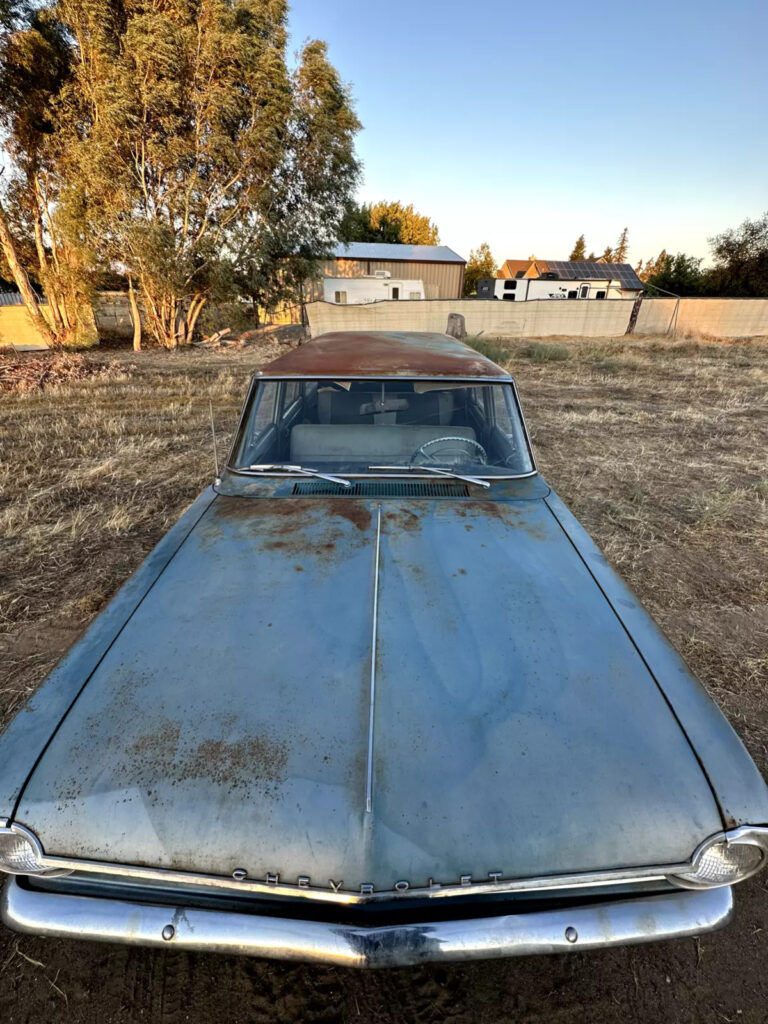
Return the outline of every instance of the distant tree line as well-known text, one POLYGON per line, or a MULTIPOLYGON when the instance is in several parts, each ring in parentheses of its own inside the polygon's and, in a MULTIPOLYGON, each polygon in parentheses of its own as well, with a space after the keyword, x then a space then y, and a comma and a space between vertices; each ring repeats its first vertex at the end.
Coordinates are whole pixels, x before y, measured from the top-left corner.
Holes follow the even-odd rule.
POLYGON ((599 256, 592 250, 587 256, 585 235, 581 234, 576 241, 569 257, 568 261, 595 261, 599 259, 609 263, 623 263, 627 260, 629 248, 629 235, 628 230, 626 226, 621 232, 615 246, 607 246, 599 256))
POLYGON ((306 42, 295 68, 286 63, 287 0, 11 0, 0 0, 0 127, 9 169, 0 181, 0 274, 15 282, 39 331, 52 344, 89 341, 95 332, 91 301, 94 290, 116 275, 128 285, 137 327, 140 300, 153 339, 168 348, 190 341, 205 303, 243 296, 268 309, 294 293, 317 259, 328 255, 338 236, 360 175, 353 144, 360 126, 345 87, 320 41, 306 42), (50 311, 50 325, 40 313, 34 285, 44 291, 50 311))
POLYGON ((760 217, 753 220, 747 219, 737 228, 727 230, 708 239, 714 260, 712 266, 702 267, 703 260, 683 253, 671 254, 663 250, 656 258, 638 266, 638 274, 649 286, 683 296, 768 297, 768 211, 760 217))
MULTIPOLYGON (((656 257, 646 261, 640 260, 635 269, 650 291, 667 292, 682 296, 768 297, 768 213, 754 220, 745 220, 738 228, 730 229, 709 239, 713 262, 711 266, 703 267, 704 260, 684 253, 671 254, 664 248, 656 257)), ((629 249, 628 229, 624 228, 615 246, 606 248, 601 255, 607 263, 627 262, 629 249)), ((570 261, 599 259, 594 252, 586 253, 585 237, 583 233, 577 240, 569 257, 570 261)))

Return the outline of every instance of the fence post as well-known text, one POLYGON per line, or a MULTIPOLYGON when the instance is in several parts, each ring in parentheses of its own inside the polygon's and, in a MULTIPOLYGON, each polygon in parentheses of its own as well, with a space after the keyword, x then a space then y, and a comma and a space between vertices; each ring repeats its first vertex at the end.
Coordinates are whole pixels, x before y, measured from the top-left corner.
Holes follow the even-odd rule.
POLYGON ((680 303, 680 298, 678 297, 676 301, 675 307, 666 332, 667 335, 674 334, 676 333, 678 315, 680 303))
POLYGON ((637 321, 643 298, 642 295, 635 299, 632 310, 630 314, 629 322, 625 334, 629 335, 633 334, 637 321))
POLYGON ((463 339, 466 335, 466 324, 464 315, 456 313, 450 313, 448 317, 448 321, 446 329, 446 334, 459 340, 463 339))

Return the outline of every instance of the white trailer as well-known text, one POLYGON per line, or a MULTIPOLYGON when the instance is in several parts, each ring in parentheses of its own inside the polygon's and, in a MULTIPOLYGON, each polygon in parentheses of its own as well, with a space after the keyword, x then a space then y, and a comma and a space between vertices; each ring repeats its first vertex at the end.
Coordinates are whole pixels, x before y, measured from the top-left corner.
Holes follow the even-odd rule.
POLYGON ((420 280, 391 278, 387 272, 382 271, 373 275, 360 278, 325 278, 323 282, 324 301, 336 304, 364 304, 390 300, 420 300, 425 298, 424 283, 420 280))
POLYGON ((617 299, 627 297, 619 280, 606 279, 602 280, 566 280, 541 277, 539 278, 497 279, 484 279, 478 288, 478 297, 499 299, 509 301, 522 301, 540 299, 617 299))

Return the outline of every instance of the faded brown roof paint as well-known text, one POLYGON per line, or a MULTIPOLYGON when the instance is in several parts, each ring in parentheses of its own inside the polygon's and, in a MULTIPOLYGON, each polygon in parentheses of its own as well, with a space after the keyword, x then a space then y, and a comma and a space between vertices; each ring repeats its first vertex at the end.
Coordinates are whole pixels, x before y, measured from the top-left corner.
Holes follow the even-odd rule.
POLYGON ((444 334, 423 332, 350 332, 326 333, 280 357, 261 369, 256 376, 271 377, 298 376, 328 376, 343 379, 347 377, 432 377, 510 379, 506 371, 464 343, 444 334))

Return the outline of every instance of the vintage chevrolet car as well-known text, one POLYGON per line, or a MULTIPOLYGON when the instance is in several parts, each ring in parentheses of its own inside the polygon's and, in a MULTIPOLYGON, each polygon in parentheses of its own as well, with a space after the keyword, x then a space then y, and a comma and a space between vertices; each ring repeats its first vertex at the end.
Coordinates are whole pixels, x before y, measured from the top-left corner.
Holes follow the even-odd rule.
POLYGON ((0 868, 11 875, 3 891, 2 920, 20 932, 371 967, 578 950, 699 934, 729 921, 733 884, 757 872, 768 855, 768 789, 734 731, 535 466, 514 382, 505 371, 452 337, 431 334, 341 333, 323 336, 277 359, 253 377, 227 466, 158 546, 0 737, 0 868))

